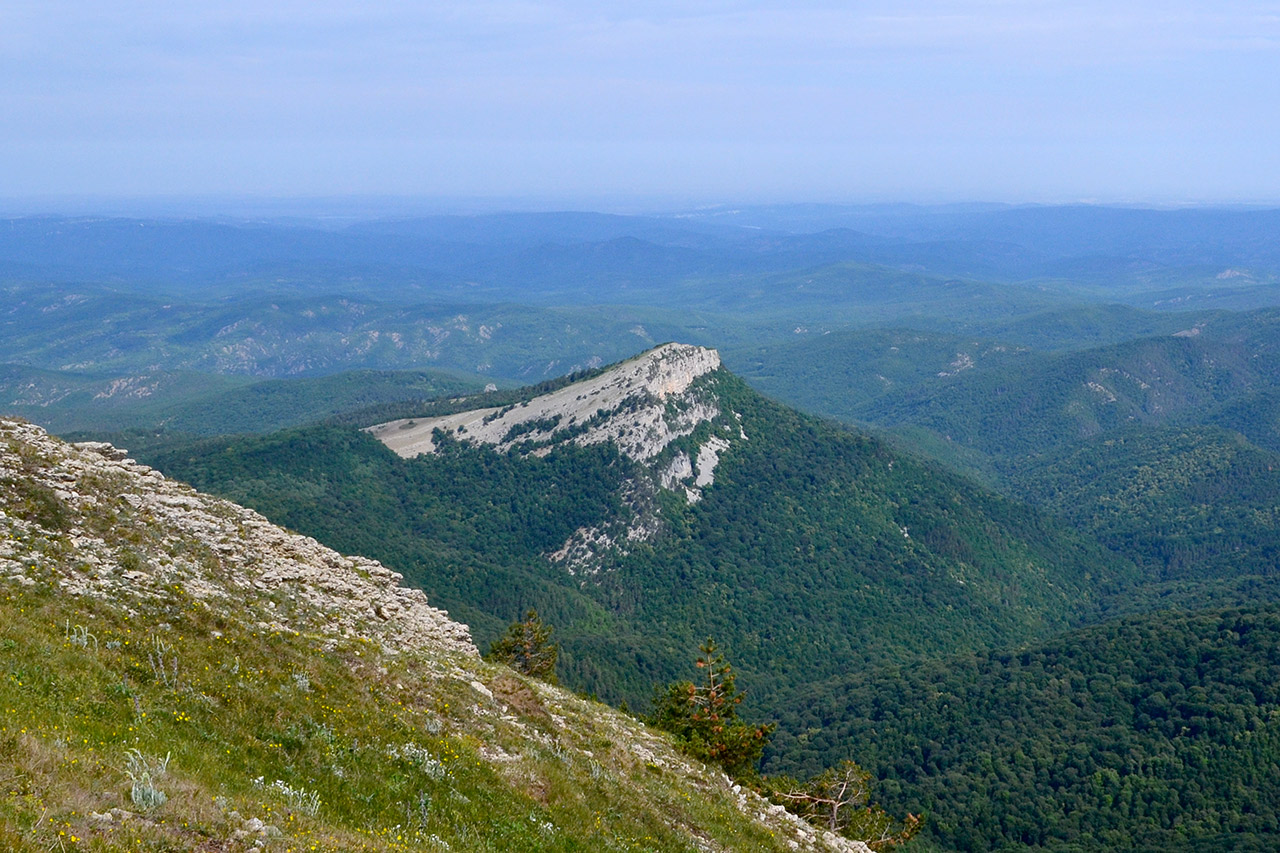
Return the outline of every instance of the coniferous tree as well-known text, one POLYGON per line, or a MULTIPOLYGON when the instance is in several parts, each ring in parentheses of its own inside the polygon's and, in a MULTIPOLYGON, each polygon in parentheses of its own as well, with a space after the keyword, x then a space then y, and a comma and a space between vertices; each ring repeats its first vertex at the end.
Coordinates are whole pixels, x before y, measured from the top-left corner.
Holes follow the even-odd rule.
POLYGON ((504 635, 490 644, 488 660, 506 664, 520 672, 553 684, 557 683, 555 669, 558 656, 558 645, 551 640, 552 628, 542 622, 535 609, 531 608, 526 614, 525 619, 510 625, 504 635))
POLYGON ((650 723, 676 735, 685 751, 697 759, 720 765, 733 778, 743 778, 751 775, 776 724, 755 725, 740 719, 736 710, 745 695, 736 689, 734 672, 712 639, 708 639, 701 647, 696 665, 702 672, 699 682, 677 682, 657 690, 650 723))
POLYGON ((790 777, 766 777, 762 782, 763 790, 774 800, 815 825, 864 842, 873 850, 886 851, 911 839, 922 827, 920 816, 910 814, 903 820, 897 820, 879 806, 869 802, 872 775, 854 762, 847 760, 801 784, 790 777))

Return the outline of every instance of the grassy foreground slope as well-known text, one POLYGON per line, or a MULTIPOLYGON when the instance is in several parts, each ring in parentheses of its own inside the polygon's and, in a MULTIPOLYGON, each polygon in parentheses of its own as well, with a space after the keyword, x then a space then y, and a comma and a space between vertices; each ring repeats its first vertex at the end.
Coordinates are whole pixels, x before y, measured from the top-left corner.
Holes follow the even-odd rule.
POLYGON ((271 525, 254 513, 175 484, 104 446, 69 446, 22 422, 0 419, 0 848, 8 850, 337 850, 617 851, 630 850, 866 850, 855 843, 825 836, 730 787, 725 779, 678 755, 667 742, 625 715, 479 660, 464 628, 427 605, 420 593, 395 587, 396 576, 369 559, 345 557, 271 525))

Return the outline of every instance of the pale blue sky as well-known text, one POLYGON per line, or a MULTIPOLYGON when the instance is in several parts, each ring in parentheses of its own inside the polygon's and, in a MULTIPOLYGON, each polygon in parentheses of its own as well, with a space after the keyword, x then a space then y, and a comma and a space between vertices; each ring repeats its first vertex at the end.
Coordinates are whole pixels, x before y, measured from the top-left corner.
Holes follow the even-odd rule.
POLYGON ((0 17, 0 196, 169 194, 497 196, 587 200, 632 197, 712 201, 818 200, 1193 201, 1280 202, 1280 2, 1057 2, 1053 0, 874 0, 867 2, 470 2, 175 0, 6 0, 0 17))

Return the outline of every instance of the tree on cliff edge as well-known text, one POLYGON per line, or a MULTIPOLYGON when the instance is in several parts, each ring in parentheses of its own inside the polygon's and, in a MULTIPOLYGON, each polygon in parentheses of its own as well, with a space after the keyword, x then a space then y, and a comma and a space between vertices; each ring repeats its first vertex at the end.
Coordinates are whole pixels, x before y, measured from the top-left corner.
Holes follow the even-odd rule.
POLYGON ((703 761, 720 765, 731 777, 739 779, 750 777, 776 724, 755 725, 740 719, 736 710, 745 694, 736 690, 734 673, 713 640, 709 639, 701 646, 696 665, 702 672, 699 682, 681 681, 656 690, 654 710, 647 722, 675 735, 686 753, 703 761))

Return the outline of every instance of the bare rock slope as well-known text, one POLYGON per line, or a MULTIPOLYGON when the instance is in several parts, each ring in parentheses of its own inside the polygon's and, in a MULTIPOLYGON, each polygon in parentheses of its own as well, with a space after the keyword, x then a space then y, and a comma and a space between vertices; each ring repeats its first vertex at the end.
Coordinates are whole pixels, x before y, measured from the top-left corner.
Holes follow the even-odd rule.
POLYGON ((343 556, 310 538, 284 531, 250 509, 200 493, 130 459, 125 452, 103 443, 66 444, 33 424, 0 419, 0 483, 60 535, 58 560, 45 560, 19 544, 32 541, 40 525, 0 510, 0 573, 31 584, 30 572, 44 567, 58 572, 57 582, 71 594, 113 598, 145 597, 177 582, 193 597, 255 611, 263 625, 367 637, 393 649, 431 647, 476 654, 468 629, 429 604, 421 591, 400 586, 401 575, 368 558, 343 556), (272 593, 287 590, 294 605, 288 615, 281 613, 272 593))
POLYGON ((437 418, 397 420, 371 427, 367 430, 402 457, 435 452, 433 433, 438 429, 466 442, 492 444, 505 451, 525 442, 542 443, 568 439, 583 444, 613 441, 625 455, 639 462, 655 458, 676 437, 689 434, 697 424, 719 413, 715 406, 687 395, 695 380, 721 367, 716 350, 673 343, 654 348, 597 376, 532 399, 523 404, 498 408, 482 408, 437 418), (690 408, 673 415, 667 411, 668 403, 687 398, 690 408), (588 432, 577 432, 590 422, 588 432))
POLYGON ((586 446, 610 441, 645 474, 625 486, 622 497, 632 515, 624 523, 578 530, 559 548, 546 556, 575 573, 593 573, 601 555, 612 550, 625 551, 629 543, 650 540, 660 527, 651 499, 658 488, 676 492, 692 503, 700 499, 705 488, 713 484, 720 457, 734 442, 748 440, 734 413, 725 411, 712 385, 722 363, 714 349, 668 342, 593 377, 511 406, 481 408, 434 418, 396 420, 371 427, 367 431, 403 457, 436 452, 436 430, 458 441, 495 446, 499 451, 542 454, 567 441, 586 446))

